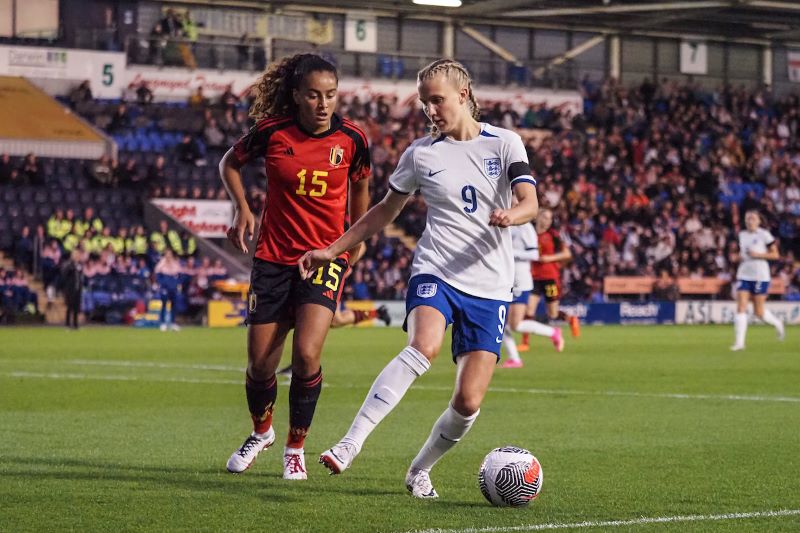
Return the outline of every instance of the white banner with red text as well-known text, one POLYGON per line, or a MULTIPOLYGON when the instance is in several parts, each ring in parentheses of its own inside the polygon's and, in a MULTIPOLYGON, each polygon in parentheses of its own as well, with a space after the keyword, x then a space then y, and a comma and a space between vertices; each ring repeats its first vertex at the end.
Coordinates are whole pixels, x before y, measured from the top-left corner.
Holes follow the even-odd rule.
POLYGON ((171 216, 195 235, 205 238, 224 238, 233 218, 233 207, 231 202, 223 200, 205 200, 171 199, 160 198, 151 200, 152 204, 171 216))

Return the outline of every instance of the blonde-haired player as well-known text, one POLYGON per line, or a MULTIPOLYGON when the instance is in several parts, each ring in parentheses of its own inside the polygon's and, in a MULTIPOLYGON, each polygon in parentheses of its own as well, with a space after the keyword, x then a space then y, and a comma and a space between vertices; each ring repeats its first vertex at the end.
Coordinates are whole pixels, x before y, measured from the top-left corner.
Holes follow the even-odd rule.
POLYGON ((776 329, 779 340, 783 340, 785 332, 783 323, 770 311, 765 306, 771 277, 768 261, 780 259, 777 243, 769 231, 761 227, 761 217, 757 211, 751 210, 745 214, 745 230, 739 231, 739 252, 740 262, 737 271, 736 291, 737 313, 734 319, 735 341, 730 350, 735 351, 744 350, 748 323, 747 306, 752 298, 755 316, 776 329))
POLYGON ((349 249, 381 229, 397 216, 412 193, 419 189, 428 207, 426 228, 416 248, 406 301, 408 344, 378 375, 346 435, 319 459, 335 475, 349 468, 373 429, 397 405, 416 379, 427 371, 441 348, 447 327, 452 324, 452 355, 457 367, 453 396, 406 473, 406 488, 417 498, 437 498, 429 474, 435 463, 467 434, 477 417, 499 356, 514 273, 513 252, 509 227, 528 223, 535 217, 538 207, 535 185, 521 138, 514 132, 477 121, 478 109, 468 72, 460 63, 446 59, 433 62, 418 73, 418 96, 432 124, 432 135, 413 142, 402 156, 389 181, 390 192, 331 246, 305 254, 299 265, 306 277, 338 255, 340 249, 349 249), (520 203, 511 207, 512 189, 520 203))

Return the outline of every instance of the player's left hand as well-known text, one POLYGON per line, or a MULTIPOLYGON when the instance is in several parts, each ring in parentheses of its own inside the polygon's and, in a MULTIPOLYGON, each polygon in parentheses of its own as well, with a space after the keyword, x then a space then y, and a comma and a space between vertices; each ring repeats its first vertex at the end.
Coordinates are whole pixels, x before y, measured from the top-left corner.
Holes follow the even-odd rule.
POLYGON ((512 219, 509 210, 499 209, 500 208, 493 210, 490 216, 489 225, 494 226, 505 228, 512 225, 512 219))
POLYGON ((308 279, 313 276, 316 271, 321 267, 331 262, 335 257, 325 248, 306 252, 298 261, 298 265, 300 273, 302 279, 308 279))

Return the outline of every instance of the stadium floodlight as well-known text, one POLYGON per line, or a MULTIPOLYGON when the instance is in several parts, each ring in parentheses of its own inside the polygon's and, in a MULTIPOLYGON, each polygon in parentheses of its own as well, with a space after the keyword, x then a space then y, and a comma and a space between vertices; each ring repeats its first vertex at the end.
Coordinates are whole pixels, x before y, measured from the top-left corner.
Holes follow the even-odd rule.
POLYGON ((462 4, 461 0, 412 0, 413 3, 419 5, 431 6, 444 7, 460 7, 462 4))

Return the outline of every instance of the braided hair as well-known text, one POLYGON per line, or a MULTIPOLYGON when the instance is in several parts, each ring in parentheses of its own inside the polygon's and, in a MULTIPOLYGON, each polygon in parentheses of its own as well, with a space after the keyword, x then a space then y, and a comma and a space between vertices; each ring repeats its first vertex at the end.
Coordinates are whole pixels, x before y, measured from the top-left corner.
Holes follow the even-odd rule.
POLYGON ((293 115, 297 113, 298 109, 293 97, 293 91, 299 88, 305 76, 313 72, 332 72, 338 83, 338 74, 335 66, 318 55, 312 54, 296 54, 270 66, 259 79, 253 87, 254 99, 249 115, 256 121, 269 117, 293 115))
MULTIPOLYGON (((441 73, 459 89, 466 88, 468 93, 468 103, 472 118, 478 120, 480 116, 480 107, 474 95, 472 87, 472 79, 464 65, 452 59, 440 59, 431 63, 419 71, 417 78, 418 83, 428 80, 441 73)), ((441 133, 436 125, 432 123, 431 128, 431 137, 438 137, 441 133)))

